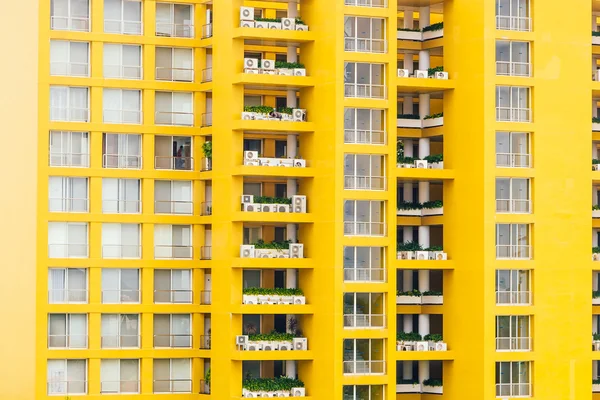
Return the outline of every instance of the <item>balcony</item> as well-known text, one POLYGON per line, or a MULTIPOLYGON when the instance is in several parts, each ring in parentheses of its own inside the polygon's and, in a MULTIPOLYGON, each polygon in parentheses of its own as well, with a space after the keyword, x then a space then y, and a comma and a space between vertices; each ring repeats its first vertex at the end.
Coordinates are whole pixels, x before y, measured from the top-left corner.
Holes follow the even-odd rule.
POLYGON ((306 200, 306 196, 299 195, 295 195, 290 198, 280 198, 264 196, 243 195, 241 207, 243 212, 292 213, 307 213, 306 200))
POLYGON ((531 154, 515 153, 496 153, 496 167, 515 168, 531 168, 531 154))
POLYGON ((264 288, 247 288, 243 290, 242 304, 249 304, 254 305, 261 304, 265 305, 280 304, 290 304, 301 305, 306 304, 306 298, 301 289, 288 289, 278 288, 274 289, 264 288))
POLYGON ((410 128, 423 129, 436 127, 444 125, 443 113, 438 113, 425 116, 422 120, 419 115, 413 114, 401 114, 397 116, 397 128, 410 128))
POLYGON ((155 35, 159 37, 187 38, 194 38, 194 26, 191 24, 178 24, 174 23, 162 22, 157 21, 156 24, 155 35))
POLYGON ((49 258, 88 258, 88 244, 80 244, 50 243, 48 246, 48 254, 49 258))
POLYGON ((122 380, 120 381, 101 381, 100 386, 100 394, 138 394, 140 390, 140 380, 122 380))
POLYGON ((89 167, 90 154, 88 153, 61 152, 56 152, 51 150, 49 156, 49 167, 80 167, 84 168, 89 167))
POLYGON ((381 145, 386 145, 386 138, 387 134, 385 130, 377 130, 351 129, 344 129, 344 144, 358 144, 381 145))
POLYGON ((88 336, 86 335, 62 334, 64 335, 56 334, 48 334, 48 348, 55 349, 86 349, 88 346, 88 336))
POLYGON ((399 202, 397 209, 397 216, 414 216, 421 217, 430 216, 443 215, 443 204, 441 200, 436 200, 432 201, 428 201, 424 203, 412 202, 399 202))
POLYGON ((141 35, 143 31, 142 26, 142 21, 128 20, 106 19, 105 17, 104 22, 104 33, 118 34, 133 35, 141 35))
POLYGON ((132 155, 112 154, 104 153, 103 156, 103 161, 102 168, 128 169, 141 169, 142 165, 142 155, 132 155))
POLYGON ((303 64, 298 63, 294 63, 264 59, 262 60, 250 58, 244 58, 244 74, 255 74, 277 76, 285 76, 306 77, 306 70, 303 64))
POLYGON ((62 76, 83 77, 89 77, 89 63, 67 62, 50 62, 50 75, 62 76))
POLYGON ((103 304, 139 304, 141 296, 140 297, 141 291, 138 289, 132 289, 110 290, 104 290, 104 288, 101 292, 101 300, 103 304))
POLYGON ((48 304, 86 304, 88 301, 88 289, 48 289, 48 304))
POLYGON ((105 78, 124 79, 140 80, 143 76, 143 70, 141 66, 110 65, 103 65, 105 78))
POLYGON ((362 7, 377 8, 386 8, 387 6, 387 0, 345 0, 345 5, 348 6, 362 7))
POLYGON ((303 382, 299 380, 282 376, 278 378, 246 378, 242 383, 242 397, 246 398, 269 397, 306 397, 306 391, 303 382))
POLYGON ((107 245, 102 245, 102 258, 131 259, 139 259, 141 256, 141 246, 137 245, 105 244, 107 245))
POLYGON ((501 30, 507 30, 527 32, 531 31, 531 18, 527 17, 508 16, 502 15, 496 15, 496 29, 501 30))
POLYGON ((155 124, 159 125, 178 126, 193 126, 194 122, 194 112, 172 111, 155 111, 155 124))
POLYGON ((386 282, 386 268, 354 268, 344 266, 344 282, 368 282, 381 283, 386 282))
POLYGON ((202 202, 201 205, 201 215, 204 216, 211 216, 212 214, 212 201, 208 201, 210 202, 202 202))
MULTIPOLYGON (((85 380, 60 380, 53 378, 49 378, 47 385, 47 393, 50 395, 83 395, 87 393, 88 388, 88 382, 85 380)), ((82 373, 84 376, 85 372, 82 373)))
POLYGON ((595 132, 600 132, 600 118, 598 118, 594 117, 592 120, 592 131, 595 132))
POLYGON ((414 351, 418 352, 433 351, 447 351, 448 349, 447 343, 444 342, 442 334, 428 334, 423 336, 415 332, 400 332, 397 334, 396 347, 396 351, 414 351))
POLYGON ((140 335, 101 335, 101 348, 108 349, 140 348, 140 335))
POLYGON ((201 260, 211 260, 212 258, 212 247, 210 246, 202 246, 201 249, 201 260))
POLYGON ((531 259, 531 245, 502 245, 496 244, 496 259, 531 259))
POLYGON ((156 72, 155 79, 160 81, 181 82, 193 82, 194 78, 194 70, 191 68, 183 68, 161 67, 156 67, 156 72))
POLYGON ((285 167, 306 168, 306 160, 299 158, 275 158, 259 157, 258 151, 244 151, 244 165, 249 166, 256 166, 279 167, 285 167))
POLYGON ((141 124, 142 120, 142 112, 139 110, 132 110, 110 109, 103 109, 103 123, 120 124, 141 124))
POLYGON ((213 29, 212 24, 206 24, 202 26, 202 39, 206 39, 212 37, 213 35, 213 29))
POLYGON ((50 121, 71 122, 89 122, 89 108, 68 107, 62 107, 50 106, 50 121))
POLYGON ((193 290, 177 289, 179 290, 154 290, 154 303, 157 304, 161 303, 170 304, 192 304, 193 290))
POLYGON ((501 76, 508 76, 527 77, 531 77, 531 64, 527 62, 516 62, 500 61, 496 61, 496 75, 501 76))
POLYGON ((371 84, 360 84, 346 83, 345 86, 345 94, 344 94, 346 98, 357 98, 380 99, 385 99, 387 98, 385 85, 371 84))
POLYGON ((426 249, 423 249, 421 245, 415 242, 408 242, 404 243, 397 243, 397 260, 419 260, 423 261, 428 260, 435 260, 440 261, 448 259, 448 255, 443 251, 442 247, 438 246, 433 246, 426 249))
POLYGON ((344 236, 386 236, 386 222, 367 222, 345 221, 344 224, 344 236))
POLYGON ((278 121, 289 122, 306 122, 306 110, 302 109, 297 109, 281 108, 276 110, 272 107, 264 106, 245 106, 242 115, 242 120, 278 121))
POLYGON ((192 334, 163 334, 161 335, 154 335, 154 348, 192 348, 192 334))
POLYGON ((397 291, 396 300, 396 305, 439 305, 443 304, 443 296, 442 292, 436 291, 426 291, 421 293, 419 290, 414 289, 410 291, 397 291))
POLYGON ((253 7, 241 7, 240 12, 240 27, 245 28, 273 29, 277 30, 308 31, 308 27, 299 17, 291 18, 277 18, 273 19, 267 18, 255 18, 255 11, 253 7))
POLYGON ((192 250, 193 250, 191 245, 154 245, 154 259, 192 259, 192 250))
POLYGON ((345 175, 344 178, 344 189, 349 190, 373 190, 382 191, 386 190, 387 185, 386 176, 367 176, 345 175))
POLYGON ((527 214, 531 213, 531 201, 527 199, 496 199, 496 213, 522 213, 527 214))
MULTIPOLYGON (((238 351, 308 351, 307 338, 302 337, 298 337, 294 334, 290 333, 283 333, 273 332, 268 334, 260 334, 240 335, 236 336, 236 347, 238 351)), ((294 357, 291 353, 289 357, 294 357)))
POLYGON ((386 366, 386 362, 383 360, 343 360, 343 367, 344 375, 381 375, 385 374, 386 366))
POLYGON ((179 201, 155 200, 155 214, 162 214, 185 215, 193 215, 193 201, 179 201))
POLYGON ((178 170, 189 171, 193 170, 193 161, 194 161, 193 157, 177 156, 155 156, 155 163, 154 167, 158 170, 178 170))
POLYGON ((500 107, 496 107, 496 121, 501 122, 524 122, 528 123, 531 122, 531 109, 527 108, 520 108, 500 107))
POLYGON ((167 379, 153 380, 153 394, 172 394, 191 393, 192 387, 192 380, 183 378, 181 379, 167 379))
POLYGON ((444 27, 443 22, 439 22, 425 27, 421 30, 417 29, 409 29, 401 28, 397 30, 397 40, 403 40, 416 41, 420 42, 435 39, 440 38, 444 36, 444 27))
POLYGON ((290 243, 289 241, 283 242, 276 242, 266 243, 260 239, 257 243, 250 245, 240 245, 240 258, 304 258, 304 245, 299 243, 290 243))

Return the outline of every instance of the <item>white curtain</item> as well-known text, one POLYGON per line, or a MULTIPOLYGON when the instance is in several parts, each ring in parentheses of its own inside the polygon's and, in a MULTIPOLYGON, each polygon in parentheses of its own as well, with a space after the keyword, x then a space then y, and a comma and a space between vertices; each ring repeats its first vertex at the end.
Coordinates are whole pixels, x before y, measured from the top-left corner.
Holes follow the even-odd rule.
POLYGON ((67 314, 49 314, 48 319, 49 335, 48 339, 48 343, 49 347, 54 348, 67 348, 67 314))
POLYGON ((67 244, 67 224, 62 222, 48 222, 48 233, 49 255, 50 258, 63 258, 67 257, 68 253, 67 244))
POLYGON ((69 108, 71 111, 71 116, 70 120, 81 122, 88 122, 87 114, 88 106, 88 89, 79 87, 70 87, 69 90, 69 108))
POLYGON ((120 285, 120 269, 115 269, 103 268, 102 271, 102 303, 119 303, 121 286, 120 285))
POLYGON ((71 16, 79 18, 88 18, 89 16, 89 0, 70 0, 71 6, 71 16))
POLYGON ((122 44, 115 44, 105 43, 103 51, 104 51, 103 65, 104 69, 104 78, 120 78, 122 75, 122 70, 121 68, 123 64, 122 59, 122 44))
POLYGON ((68 254, 69 257, 87 257, 87 244, 88 240, 87 235, 87 223, 67 223, 67 232, 68 254))
POLYGON ((120 315, 118 314, 103 314, 101 318, 101 348, 116 348, 120 347, 119 337, 120 315))
POLYGON ((138 303, 140 299, 139 298, 140 280, 139 273, 139 269, 121 269, 121 303, 138 303))
POLYGON ((86 393, 86 360, 67 360, 67 370, 68 392, 71 393, 86 393))
POLYGON ((176 380, 172 383, 172 387, 174 392, 191 392, 191 364, 190 359, 171 359, 171 379, 176 380))
POLYGON ((66 360, 48 360, 47 365, 47 372, 48 394, 62 394, 67 392, 66 377, 66 360))
POLYGON ((50 116, 51 120, 56 121, 67 121, 68 93, 68 88, 60 86, 50 86, 50 116))
POLYGON ((172 64, 175 69, 173 72, 173 76, 174 80, 188 81, 192 81, 193 59, 193 54, 192 49, 174 48, 173 51, 173 57, 172 64))
POLYGON ((120 367, 121 393, 137 393, 139 390, 138 386, 139 376, 139 360, 133 359, 121 359, 120 362, 120 367))
POLYGON ((154 274, 154 299, 155 303, 167 303, 172 302, 172 296, 170 291, 172 290, 171 276, 171 270, 165 269, 155 269, 154 274))
POLYGON ((68 291, 67 293, 69 302, 87 302, 87 270, 79 268, 68 268, 67 271, 67 277, 68 291))
POLYGON ((173 302, 178 303, 191 303, 192 299, 191 284, 191 270, 172 270, 171 275, 171 282, 172 290, 174 290, 173 297, 173 302))
POLYGON ((120 383, 120 360, 116 359, 102 359, 101 362, 101 369, 100 373, 101 377, 101 394, 115 393, 119 393, 120 383))
POLYGON ((139 314, 124 314, 120 316, 120 334, 124 336, 121 340, 121 347, 139 347, 138 339, 139 331, 139 314))
POLYGON ((50 40, 50 61, 51 75, 68 75, 68 71, 67 64, 69 61, 69 42, 64 41, 50 40))
POLYGON ((173 237, 172 232, 172 225, 156 224, 154 226, 155 258, 170 258, 172 254, 173 237))
POLYGON ((141 242, 140 237, 140 224, 121 224, 121 242, 123 245, 123 252, 122 256, 125 258, 140 258, 140 246, 141 242))
POLYGON ((173 92, 173 102, 172 109, 175 114, 173 116, 173 124, 178 125, 183 125, 188 126, 193 124, 193 97, 191 93, 187 93, 173 92))
POLYGON ((173 5, 166 3, 156 3, 156 31, 157 35, 162 36, 171 36, 173 29, 172 25, 173 23, 173 5))
POLYGON ((121 110, 122 110, 122 89, 109 89, 105 88, 103 91, 103 116, 104 122, 109 123, 119 123, 123 122, 121 110))
POLYGON ((51 304, 56 303, 63 303, 67 299, 66 292, 66 270, 58 268, 53 268, 48 270, 48 279, 49 301, 51 304))
POLYGON ((119 179, 111 178, 102 178, 102 189, 103 211, 105 213, 119 213, 119 179))
POLYGON ((172 342, 173 347, 191 347, 191 319, 189 314, 172 314, 171 322, 171 326, 172 342))
POLYGON ((69 328, 70 348, 87 348, 87 314, 69 314, 69 328))

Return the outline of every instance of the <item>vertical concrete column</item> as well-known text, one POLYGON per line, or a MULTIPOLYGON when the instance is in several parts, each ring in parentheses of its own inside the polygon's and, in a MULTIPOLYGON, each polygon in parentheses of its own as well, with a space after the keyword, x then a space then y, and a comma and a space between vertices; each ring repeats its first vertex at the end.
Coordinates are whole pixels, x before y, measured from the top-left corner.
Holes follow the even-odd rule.
POLYGON ((599 273, 595 271, 593 273, 593 290, 596 291, 598 290, 598 283, 599 273))
MULTIPOLYGON (((430 95, 428 94, 420 94, 419 97, 419 114, 421 119, 430 114, 430 95)), ((430 67, 425 68, 426 69, 430 67)))
POLYGON ((291 378, 295 379, 296 377, 296 361, 294 360, 286 360, 286 376, 289 378, 291 378))
POLYGON ((598 324, 598 315, 596 314, 592 316, 593 320, 592 328, 592 332, 593 334, 597 334, 598 332, 598 328, 597 330, 598 324))
POLYGON ((429 361, 419 361, 419 381, 421 384, 424 380, 429 379, 430 375, 429 374, 429 361))
MULTIPOLYGON (((403 193, 404 201, 411 202, 413 201, 413 183, 406 181, 403 185, 403 193)), ((404 141, 404 157, 413 157, 413 139, 408 139, 404 141)), ((412 227, 404 227, 404 238, 405 236, 404 242, 410 241, 412 240, 412 227), (406 240, 407 234, 411 239, 406 240)), ((413 112, 408 110, 408 114, 413 112)), ((412 104, 411 106, 411 111, 412 109, 412 104)), ((404 111, 406 112, 406 108, 404 111)), ((412 103, 412 97, 411 100, 412 103)))
MULTIPOLYGON (((413 288, 413 270, 404 270, 403 273, 403 291, 411 291, 413 288)), ((410 329, 412 329, 412 319, 410 319, 410 329)), ((404 321, 405 327, 406 325, 406 317, 404 321)))
POLYGON ((419 270, 418 273, 418 288, 420 292, 425 292, 430 290, 430 271, 428 270, 419 270))
POLYGON ((598 27, 597 20, 597 16, 593 14, 592 17, 592 31, 597 31, 598 27))
POLYGON ((419 10, 419 27, 422 29, 427 26, 431 25, 430 20, 430 9, 429 5, 424 7, 420 7, 419 10))
POLYGON ((598 229, 593 229, 592 234, 592 239, 593 247, 598 247, 598 229))
POLYGON ((422 159, 430 155, 430 139, 428 138, 420 138, 419 141, 419 158, 422 159))
POLYGON ((592 99, 592 115, 594 118, 598 116, 598 112, 597 99, 592 99))

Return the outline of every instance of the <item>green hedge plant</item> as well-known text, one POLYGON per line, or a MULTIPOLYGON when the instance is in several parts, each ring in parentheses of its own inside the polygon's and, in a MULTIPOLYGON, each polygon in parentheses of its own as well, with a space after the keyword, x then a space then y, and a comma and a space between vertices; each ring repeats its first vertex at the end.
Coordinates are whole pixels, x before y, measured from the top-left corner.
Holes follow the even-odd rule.
POLYGON ((419 290, 415 289, 414 289, 410 291, 397 291, 397 296, 405 296, 418 297, 422 296, 422 294, 419 290))
POLYGON ((422 337, 419 333, 415 332, 398 332, 397 335, 397 341, 402 341, 406 342, 415 341, 421 341, 422 337))
POLYGON ((269 295, 290 296, 304 296, 302 289, 288 288, 257 288, 251 287, 253 288, 247 288, 243 289, 243 295, 269 295))
POLYGON ((431 31, 435 31, 443 29, 443 22, 438 22, 440 23, 436 23, 423 28, 422 31, 424 32, 431 31))
POLYGON ((443 384, 442 380, 430 378, 423 381, 423 385, 433 387, 439 387, 443 386, 443 384))

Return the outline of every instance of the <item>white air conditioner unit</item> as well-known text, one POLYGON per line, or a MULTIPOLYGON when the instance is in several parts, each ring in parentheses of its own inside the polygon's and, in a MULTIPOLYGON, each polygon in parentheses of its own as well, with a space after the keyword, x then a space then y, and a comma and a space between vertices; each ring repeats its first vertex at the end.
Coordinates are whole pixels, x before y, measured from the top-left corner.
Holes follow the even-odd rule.
POLYGON ((296 31, 308 31, 308 25, 300 24, 296 24, 295 27, 296 31))
POLYGON ((428 78, 428 71, 424 70, 415 70, 414 73, 414 77, 419 78, 428 78))
POLYGON ((255 249, 255 245, 241 245, 240 250, 240 257, 243 258, 254 258, 255 249))
POLYGON ((416 342, 415 350, 418 351, 428 351, 429 349, 429 343, 426 341, 420 341, 416 342))
POLYGON ((253 58, 244 58, 244 68, 254 69, 258 69, 259 67, 259 59, 253 58))
POLYGON ((254 68, 245 68, 244 71, 245 74, 260 74, 260 69, 254 68))
POLYGON ((306 121, 306 110, 304 109, 293 109, 292 113, 293 119, 294 121, 301 122, 306 121))
POLYGON ((245 395, 242 397, 249 398, 257 398, 262 397, 259 394, 259 392, 253 392, 247 391, 245 395))
POLYGON ((276 207, 276 212, 281 213, 289 213, 290 211, 290 206, 286 204, 277 204, 276 207))
POLYGON ((260 28, 267 29, 269 27, 269 23, 265 21, 255 21, 255 28, 260 28))
POLYGON ((443 342, 436 342, 435 345, 435 351, 447 351, 447 344, 443 342))
POLYGON ((261 64, 261 68, 264 70, 275 70, 275 60, 263 59, 261 64))
POLYGON ((279 345, 279 350, 282 351, 287 351, 292 350, 293 346, 292 347, 292 343, 288 342, 280 342, 279 345))
POLYGON ((414 162, 415 168, 418 168, 427 169, 427 161, 425 160, 415 160, 414 162))
POLYGON ((254 28, 255 26, 255 21, 240 21, 240 27, 243 28, 254 28))
POLYGON ((248 342, 248 335, 240 335, 236 336, 236 346, 238 346, 244 348, 247 346, 248 342))
POLYGON ((293 397, 305 397, 305 388, 292 388, 290 391, 290 396, 293 397))
POLYGON ((303 253, 303 244, 294 243, 289 245, 290 258, 304 258, 303 253))
POLYGON ((447 80, 448 78, 448 73, 443 71, 438 71, 440 72, 435 72, 435 75, 434 75, 436 79, 442 79, 447 80))
POLYGON ((248 203, 244 203, 243 206, 243 211, 248 212, 260 212, 261 210, 260 205, 258 204, 248 203))
POLYGON ((277 208, 275 204, 262 204, 261 207, 261 212, 276 212, 277 210, 277 208))
POLYGON ((302 305, 306 304, 306 297, 304 296, 293 296, 293 300, 292 298, 293 304, 298 305, 302 305))
POLYGON ((293 159, 292 166, 294 167, 305 168, 306 166, 306 160, 300 159, 293 159))
POLYGON ((244 151, 244 159, 247 160, 251 160, 253 161, 258 159, 258 152, 256 151, 244 151))
POLYGON ((307 200, 306 196, 302 195, 295 195, 293 196, 292 197, 292 212, 299 213, 306 213, 307 211, 307 200))
POLYGON ((294 351, 295 350, 307 350, 307 338, 293 338, 293 342, 292 342, 294 351))
POLYGON ((258 351, 262 350, 262 344, 258 343, 249 343, 246 348, 249 351, 258 351))
POLYGON ((255 202, 254 201, 254 196, 252 195, 243 195, 242 194, 241 199, 242 204, 251 203, 255 202))
POLYGON ((255 117, 254 113, 250 112, 242 112, 242 120, 254 120, 255 118, 255 117))
POLYGON ((306 76, 306 69, 304 68, 296 68, 294 69, 293 70, 293 75, 296 76, 306 76))
POLYGON ((279 343, 275 342, 271 342, 271 343, 263 345, 263 350, 266 351, 274 351, 279 349, 279 343))
POLYGON ((241 7, 240 10, 240 20, 243 21, 253 21, 254 19, 254 8, 252 7, 241 7))
POLYGON ((281 18, 281 23, 283 31, 284 30, 295 30, 295 18, 281 18))
POLYGON ((268 28, 270 29, 274 29, 281 30, 282 28, 282 23, 280 22, 269 22, 268 24, 268 28))
POLYGON ((410 76, 409 71, 408 69, 397 69, 397 77, 402 78, 406 78, 410 76))

